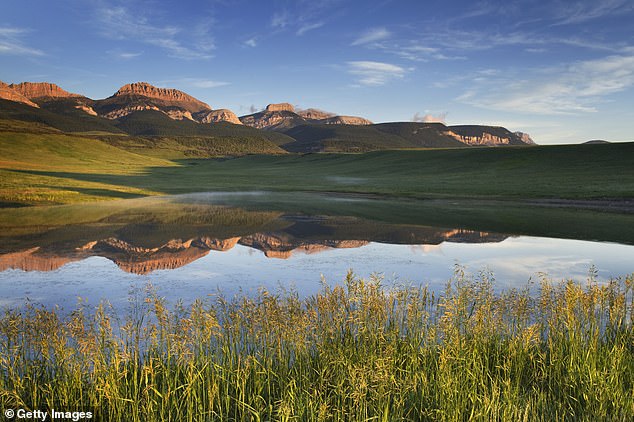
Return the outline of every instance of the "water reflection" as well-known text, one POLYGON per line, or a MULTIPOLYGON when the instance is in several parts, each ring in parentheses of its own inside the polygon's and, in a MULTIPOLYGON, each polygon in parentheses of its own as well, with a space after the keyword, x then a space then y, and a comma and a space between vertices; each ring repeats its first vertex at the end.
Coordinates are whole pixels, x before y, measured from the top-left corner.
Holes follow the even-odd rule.
POLYGON ((632 272, 634 216, 591 211, 542 209, 510 204, 450 203, 439 201, 392 201, 363 197, 345 197, 290 193, 286 194, 250 193, 245 194, 208 194, 114 202, 110 203, 0 211, 0 305, 17 306, 27 298, 41 303, 72 305, 78 295, 97 303, 102 298, 124 306, 130 292, 150 281, 161 294, 169 298, 195 299, 220 289, 228 293, 261 287, 294 286, 304 294, 317 292, 322 274, 330 284, 340 282, 350 267, 363 277, 378 271, 388 282, 415 282, 441 289, 458 262, 474 272, 487 268, 495 274, 498 288, 521 286, 542 271, 553 277, 584 277, 593 264, 603 279, 632 272), (576 239, 599 239, 613 243, 586 241, 576 239))

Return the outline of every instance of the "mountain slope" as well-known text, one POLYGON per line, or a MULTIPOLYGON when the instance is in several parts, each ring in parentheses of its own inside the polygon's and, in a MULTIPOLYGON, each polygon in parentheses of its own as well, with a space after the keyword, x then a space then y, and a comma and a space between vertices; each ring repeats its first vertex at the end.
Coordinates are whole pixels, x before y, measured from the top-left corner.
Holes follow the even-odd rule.
POLYGON ((286 103, 280 103, 278 104, 269 104, 263 111, 249 115, 240 117, 241 122, 246 125, 265 130, 285 131, 294 127, 306 124, 328 124, 337 125, 341 124, 354 125, 368 125, 373 123, 368 120, 360 117, 350 116, 339 116, 335 114, 316 109, 309 109, 296 111, 293 105, 286 103))

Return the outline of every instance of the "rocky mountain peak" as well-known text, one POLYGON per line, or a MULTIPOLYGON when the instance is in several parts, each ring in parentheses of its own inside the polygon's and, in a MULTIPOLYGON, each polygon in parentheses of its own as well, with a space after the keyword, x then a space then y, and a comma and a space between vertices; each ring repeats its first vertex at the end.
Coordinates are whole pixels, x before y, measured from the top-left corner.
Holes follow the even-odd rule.
POLYGON ((269 112, 280 111, 286 111, 295 112, 295 109, 293 105, 289 103, 278 103, 276 104, 271 104, 267 105, 265 111, 269 112))
POLYGON ((0 99, 2 99, 22 103, 34 107, 39 108, 39 106, 33 102, 29 100, 29 99, 19 92, 15 90, 5 83, 0 80, 0 99))
POLYGON ((55 84, 46 82, 21 82, 23 83, 9 85, 9 87, 23 95, 27 98, 32 100, 33 99, 45 97, 61 98, 82 97, 81 95, 68 92, 55 84))
POLYGON ((137 95, 149 98, 156 99, 170 103, 180 103, 185 106, 188 111, 195 112, 206 110, 211 110, 211 107, 207 104, 179 90, 170 88, 158 88, 146 82, 137 82, 122 86, 114 95, 114 97, 118 97, 128 95, 137 95))
POLYGON ((242 123, 239 119, 235 113, 228 109, 216 109, 218 110, 204 111, 199 113, 195 115, 196 120, 202 123, 215 123, 225 121, 230 123, 242 125, 242 123))

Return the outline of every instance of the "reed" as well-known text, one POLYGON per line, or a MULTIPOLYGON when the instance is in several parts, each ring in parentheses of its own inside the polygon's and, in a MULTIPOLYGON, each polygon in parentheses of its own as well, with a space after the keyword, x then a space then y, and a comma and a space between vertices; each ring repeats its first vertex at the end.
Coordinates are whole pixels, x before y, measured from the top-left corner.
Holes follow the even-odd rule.
POLYGON ((31 306, 6 312, 0 320, 0 403, 3 408, 91 410, 95 420, 121 421, 280 420, 352 421, 487 420, 540 421, 563 420, 634 420, 634 275, 599 284, 592 275, 586 284, 541 282, 523 289, 496 293, 490 273, 471 277, 458 270, 443 292, 435 293, 424 287, 385 287, 379 278, 359 279, 350 272, 341 286, 324 285, 320 293, 303 299, 294 291, 269 292, 264 290, 254 297, 217 298, 169 307, 151 291, 122 318, 105 303, 94 309, 82 303, 71 313, 31 306))

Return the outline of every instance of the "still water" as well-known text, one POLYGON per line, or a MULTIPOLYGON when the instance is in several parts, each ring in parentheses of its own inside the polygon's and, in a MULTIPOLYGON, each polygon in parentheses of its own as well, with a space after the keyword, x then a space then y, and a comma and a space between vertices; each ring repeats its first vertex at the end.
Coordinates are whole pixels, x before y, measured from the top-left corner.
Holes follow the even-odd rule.
POLYGON ((483 271, 493 275, 495 289, 521 288, 544 276, 556 281, 572 278, 583 283, 591 270, 599 281, 634 273, 634 237, 630 237, 634 216, 628 215, 527 207, 523 205, 434 201, 387 201, 382 199, 308 194, 254 192, 238 194, 204 194, 122 201, 112 203, 0 211, 0 308, 20 307, 29 302, 72 309, 80 297, 92 304, 107 301, 120 311, 146 294, 147 288, 171 302, 181 299, 185 302, 214 295, 252 294, 263 288, 273 291, 293 289, 303 296, 318 292, 324 281, 331 285, 341 283, 350 269, 360 277, 380 276, 384 284, 426 285, 441 291, 458 265, 474 276, 483 271))

